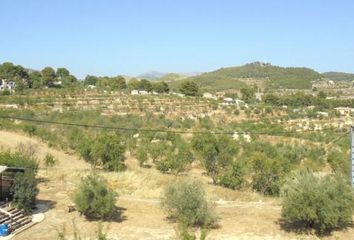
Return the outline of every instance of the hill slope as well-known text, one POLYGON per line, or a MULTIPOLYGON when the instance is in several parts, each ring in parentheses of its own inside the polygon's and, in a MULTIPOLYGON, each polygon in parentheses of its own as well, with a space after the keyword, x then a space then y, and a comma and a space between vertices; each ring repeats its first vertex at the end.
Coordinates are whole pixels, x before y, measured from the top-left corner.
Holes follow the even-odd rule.
MULTIPOLYGON (((318 72, 308 68, 297 68, 293 67, 285 68, 258 62, 256 62, 237 67, 223 68, 215 71, 202 74, 198 76, 188 78, 185 80, 190 80, 194 81, 200 85, 200 87, 206 90, 223 90, 232 88, 237 90, 253 80, 258 80, 265 81, 265 85, 270 88, 279 88, 302 89, 311 89, 311 82, 322 77, 318 72)), ((181 81, 177 81, 170 85, 173 87, 177 87, 181 81)))
POLYGON ((325 78, 327 78, 334 81, 354 81, 354 74, 350 73, 338 72, 327 72, 322 74, 322 76, 325 78))
POLYGON ((188 76, 180 74, 174 73, 170 73, 158 79, 158 81, 172 82, 178 80, 184 79, 188 77, 188 76))

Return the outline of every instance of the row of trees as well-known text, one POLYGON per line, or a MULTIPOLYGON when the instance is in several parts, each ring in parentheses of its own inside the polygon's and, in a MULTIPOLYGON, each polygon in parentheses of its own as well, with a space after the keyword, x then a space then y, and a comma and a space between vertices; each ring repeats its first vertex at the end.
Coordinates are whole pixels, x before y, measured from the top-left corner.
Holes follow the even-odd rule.
POLYGON ((354 100, 352 99, 345 100, 333 99, 326 99, 326 93, 321 92, 316 96, 305 94, 300 92, 295 94, 290 95, 280 96, 273 94, 267 94, 264 98, 264 102, 271 105, 276 106, 283 106, 283 105, 295 107, 299 107, 316 106, 320 108, 327 109, 331 109, 337 107, 354 107, 354 100))
MULTIPOLYGON (((282 198, 282 217, 289 222, 301 222, 307 227, 315 228, 320 232, 328 231, 346 226, 351 223, 354 210, 354 192, 348 181, 340 174, 330 175, 323 177, 317 176, 307 170, 287 176, 279 191, 282 198)), ((202 184, 196 181, 179 180, 166 186, 162 200, 162 206, 170 217, 176 220, 183 226, 199 226, 207 228, 216 224, 217 217, 207 200, 202 184)), ((72 196, 78 210, 89 218, 99 218, 103 219, 112 217, 118 212, 116 207, 117 193, 109 188, 105 180, 97 175, 92 173, 83 179, 72 196)), ((27 169, 25 173, 16 175, 12 190, 14 204, 19 208, 29 211, 33 208, 38 191, 35 176, 35 172, 38 166, 32 150, 23 149, 22 153, 0 152, 0 163, 8 166, 23 167, 27 169)), ((214 140, 208 139, 205 148, 209 154, 219 147, 213 147, 209 144, 214 140)), ((266 182, 270 180, 264 172, 259 172, 255 175, 260 175, 260 182, 266 182)), ((258 161, 254 168, 263 169, 262 163, 272 160, 258 161)), ((44 162, 53 163, 52 156, 47 155, 44 162)), ((240 173, 237 165, 233 165, 235 172, 240 173)), ((274 171, 270 171, 273 178, 278 176, 274 171)), ((276 168, 273 163, 267 166, 276 168)), ((205 155, 208 157, 216 153, 205 155)), ((189 235, 186 231, 182 234, 189 235)))
POLYGON ((0 65, 0 78, 9 81, 16 81, 16 90, 20 91, 26 88, 32 88, 36 89, 44 87, 52 87, 59 86, 54 83, 61 82, 60 86, 66 87, 73 85, 78 82, 77 81, 76 77, 70 74, 70 72, 65 68, 58 68, 55 70, 51 67, 46 67, 40 71, 36 71, 25 68, 19 65, 15 65, 10 62, 6 62, 0 65))
MULTIPOLYGON (((16 81, 16 90, 20 91, 26 88, 30 88, 37 89, 45 87, 67 87, 72 86, 78 83, 77 78, 70 73, 66 68, 57 68, 56 70, 51 67, 46 67, 40 71, 38 71, 27 69, 19 65, 15 65, 10 62, 6 62, 0 65, 0 79, 4 79, 8 81, 16 81)), ((154 91, 158 93, 167 93, 171 90, 166 82, 151 82, 145 79, 139 80, 134 78, 127 82, 123 76, 109 77, 99 77, 91 75, 87 75, 84 80, 84 85, 94 85, 99 87, 108 88, 112 90, 121 90, 125 89, 134 90, 143 90, 149 92, 154 91)), ((186 81, 181 84, 179 91, 187 96, 195 96, 199 95, 199 87, 194 81, 186 81)))
MULTIPOLYGON (((307 171, 303 171, 295 174, 288 178, 281 190, 282 202, 282 217, 289 223, 300 223, 308 227, 314 228, 321 233, 348 226, 352 221, 352 216, 354 212, 354 192, 349 183, 338 175, 322 177, 317 176, 307 171)), ((188 227, 201 227, 205 229, 216 225, 218 218, 213 209, 207 200, 205 191, 202 184, 195 180, 178 180, 167 185, 164 190, 162 198, 162 206, 170 218, 176 220, 182 229, 181 236, 189 237, 181 239, 196 239, 188 233, 188 227)), ((101 177, 95 174, 91 174, 83 179, 73 195, 77 209, 86 216, 90 218, 99 218, 103 219, 112 217, 117 213, 115 203, 117 199, 117 193, 108 187, 106 181, 101 177)), ((205 235, 204 231, 201 235, 205 235)))
POLYGON ((134 78, 130 80, 127 82, 125 78, 123 76, 109 77, 100 77, 89 75, 87 75, 84 81, 85 86, 86 85, 94 85, 99 87, 108 88, 112 90, 122 90, 126 89, 131 90, 137 90, 150 92, 154 91, 158 93, 167 93, 169 92, 169 88, 168 84, 162 81, 163 82, 151 82, 145 79, 143 79, 139 80, 134 78))

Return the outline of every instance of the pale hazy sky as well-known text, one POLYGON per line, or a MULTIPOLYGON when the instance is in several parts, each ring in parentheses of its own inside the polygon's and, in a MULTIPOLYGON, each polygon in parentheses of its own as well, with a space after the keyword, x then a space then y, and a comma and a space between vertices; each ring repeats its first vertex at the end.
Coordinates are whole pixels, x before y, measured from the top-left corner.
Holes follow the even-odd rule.
POLYGON ((208 71, 227 66, 233 66, 255 61, 262 61, 284 66, 306 66, 322 72, 332 70, 354 72, 354 0, 242 0, 99 0, 0 0, 1 13, 0 62, 9 61, 39 70, 46 66, 65 67, 78 77, 82 77, 87 74, 104 75, 114 75, 121 74, 136 75, 147 71, 156 70, 166 72, 193 72, 208 71))

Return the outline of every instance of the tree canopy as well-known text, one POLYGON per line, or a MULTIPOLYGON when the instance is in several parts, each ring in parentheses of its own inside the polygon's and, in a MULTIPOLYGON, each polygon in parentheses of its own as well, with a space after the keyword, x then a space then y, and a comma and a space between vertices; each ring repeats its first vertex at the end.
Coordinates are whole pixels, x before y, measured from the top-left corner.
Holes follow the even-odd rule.
POLYGON ((182 83, 180 89, 179 89, 181 93, 185 94, 187 96, 197 96, 199 91, 199 87, 198 86, 195 82, 191 81, 186 81, 182 83))

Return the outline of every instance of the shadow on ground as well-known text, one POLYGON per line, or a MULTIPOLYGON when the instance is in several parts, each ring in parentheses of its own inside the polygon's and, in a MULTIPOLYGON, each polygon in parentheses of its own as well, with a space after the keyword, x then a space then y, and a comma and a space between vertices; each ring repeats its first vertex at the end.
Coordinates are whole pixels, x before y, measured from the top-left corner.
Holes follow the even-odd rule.
POLYGON ((315 224, 311 226, 308 225, 303 222, 298 221, 294 222, 290 222, 283 219, 279 220, 275 222, 280 225, 281 229, 288 233, 291 232, 298 234, 311 235, 315 235, 320 238, 332 236, 332 232, 334 231, 338 231, 347 229, 352 228, 354 227, 353 223, 343 225, 339 227, 330 230, 320 231, 319 227, 315 224))
MULTIPOLYGON (((114 213, 108 218, 102 220, 105 222, 114 222, 119 223, 123 222, 127 220, 125 213, 127 209, 125 208, 120 207, 116 207, 114 213)), ((100 221, 103 219, 91 217, 86 217, 87 220, 92 221, 100 221)))
POLYGON ((34 213, 44 213, 50 210, 51 209, 55 208, 57 202, 52 200, 45 200, 37 199, 36 202, 36 207, 34 211, 34 213))

